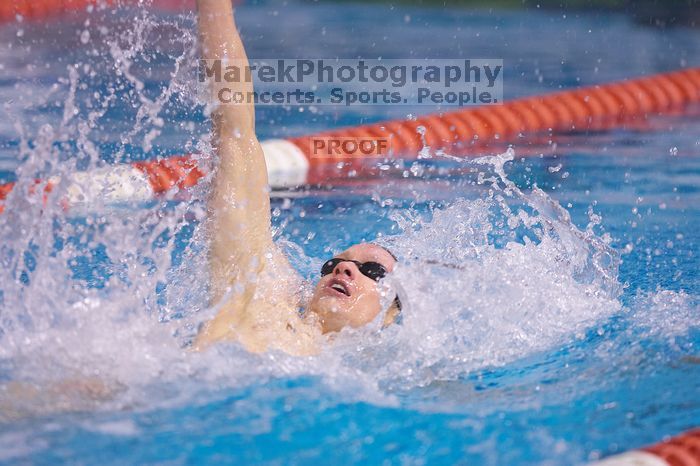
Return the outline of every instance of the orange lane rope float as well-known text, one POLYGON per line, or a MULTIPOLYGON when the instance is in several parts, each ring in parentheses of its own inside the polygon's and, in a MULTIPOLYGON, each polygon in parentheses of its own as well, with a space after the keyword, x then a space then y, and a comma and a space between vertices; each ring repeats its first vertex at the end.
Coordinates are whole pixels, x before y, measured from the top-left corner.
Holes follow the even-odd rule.
MULTIPOLYGON (((262 143, 272 188, 279 188, 320 183, 331 177, 368 174, 377 168, 367 164, 366 158, 348 152, 341 143, 332 155, 316 153, 314 143, 319 140, 388 141, 390 149, 389 158, 408 160, 415 159, 426 144, 433 150, 445 150, 454 155, 473 155, 486 152, 489 145, 513 142, 523 136, 570 132, 598 131, 632 125, 651 116, 675 113, 700 101, 700 67, 612 83, 556 92, 542 96, 522 98, 499 105, 461 108, 455 111, 427 115, 411 120, 396 120, 332 130, 296 138, 268 140, 262 143), (339 174, 339 162, 343 167, 339 174)), ((49 188, 58 182, 67 182, 68 199, 62 201, 67 206, 100 198, 101 202, 125 202, 151 199, 160 194, 175 189, 183 190, 195 185, 206 174, 192 156, 186 155, 151 161, 144 161, 75 173, 66 180, 51 179, 45 184, 49 188)), ((0 185, 0 203, 11 193, 12 184, 0 185)))
MULTIPOLYGON (((20 17, 24 20, 39 22, 48 20, 55 17, 59 17, 71 12, 85 11, 92 7, 112 7, 120 5, 138 4, 140 0, 3 0, 0 4, 0 24, 15 21, 20 17)), ((195 0, 152 0, 150 6, 160 10, 176 11, 192 11, 195 6, 195 0)))
POLYGON ((700 466, 700 429, 695 429, 652 446, 610 457, 592 464, 589 466, 700 466))

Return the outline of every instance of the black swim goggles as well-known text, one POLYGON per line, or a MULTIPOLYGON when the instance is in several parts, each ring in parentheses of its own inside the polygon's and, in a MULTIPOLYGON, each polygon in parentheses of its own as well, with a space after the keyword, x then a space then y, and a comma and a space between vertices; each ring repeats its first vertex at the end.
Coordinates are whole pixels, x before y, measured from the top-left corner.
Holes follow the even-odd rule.
POLYGON ((375 281, 377 281, 386 276, 388 272, 386 268, 381 264, 373 261, 361 262, 353 260, 338 258, 333 258, 324 263, 321 269, 321 277, 332 273, 338 264, 344 262, 351 262, 355 264, 360 272, 367 277, 375 281))

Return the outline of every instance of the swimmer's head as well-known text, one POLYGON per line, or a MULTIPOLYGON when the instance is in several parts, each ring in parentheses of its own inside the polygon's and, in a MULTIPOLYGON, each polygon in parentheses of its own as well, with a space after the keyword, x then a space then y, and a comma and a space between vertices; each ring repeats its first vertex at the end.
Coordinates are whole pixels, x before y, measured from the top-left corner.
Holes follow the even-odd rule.
MULTIPOLYGON (((308 308, 319 320, 323 333, 336 332, 347 326, 357 328, 372 322, 381 311, 380 292, 377 282, 383 274, 392 272, 397 261, 394 255, 383 247, 370 243, 362 243, 353 246, 325 263, 322 277, 316 286, 308 308)), ((384 324, 388 325, 396 319, 400 311, 400 304, 398 299, 393 302, 386 315, 384 324)))

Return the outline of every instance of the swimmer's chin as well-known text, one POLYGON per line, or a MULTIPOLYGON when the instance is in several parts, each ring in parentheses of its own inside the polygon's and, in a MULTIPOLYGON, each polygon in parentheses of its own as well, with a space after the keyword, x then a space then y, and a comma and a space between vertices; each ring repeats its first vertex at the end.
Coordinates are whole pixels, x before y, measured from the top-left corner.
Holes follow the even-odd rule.
POLYGON ((324 295, 314 300, 309 307, 309 318, 316 322, 322 334, 326 335, 330 333, 339 332, 345 327, 351 324, 348 318, 349 308, 347 301, 347 297, 341 297, 324 295))

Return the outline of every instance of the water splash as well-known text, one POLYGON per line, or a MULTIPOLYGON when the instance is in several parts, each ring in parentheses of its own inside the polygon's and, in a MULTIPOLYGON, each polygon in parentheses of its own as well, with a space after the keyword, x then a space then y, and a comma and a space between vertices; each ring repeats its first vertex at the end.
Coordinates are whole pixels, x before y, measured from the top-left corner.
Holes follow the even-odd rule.
MULTIPOLYGON (((46 111, 47 101, 21 86, 16 106, 25 105, 27 116, 12 111, 18 128, 21 166, 16 170, 17 183, 0 218, 0 232, 5 240, 0 248, 0 299, 0 379, 36 383, 44 388, 64 379, 93 377, 132 387, 167 372, 165 368, 185 364, 182 351, 172 335, 175 329, 167 324, 169 310, 162 302, 163 291, 183 257, 181 250, 186 249, 198 212, 195 202, 171 202, 181 194, 173 190, 160 201, 137 209, 108 207, 95 198, 84 216, 74 209, 68 216, 62 206, 66 187, 58 181, 77 171, 100 169, 108 160, 128 161, 152 150, 154 139, 162 137, 165 115, 193 105, 192 73, 196 51, 191 27, 185 22, 157 20, 141 9, 135 18, 123 16, 85 20, 94 33, 79 38, 89 46, 81 60, 64 65, 66 77, 52 87, 51 97, 62 100, 62 112, 57 121, 35 125, 32 111, 46 111), (56 186, 47 193, 45 181, 37 185, 35 179, 51 180, 56 186), (124 128, 124 122, 132 122, 131 128, 124 128)), ((43 29, 30 38, 28 48, 45 40, 43 29)))
MULTIPOLYGON (((81 217, 67 217, 60 204, 61 184, 43 200, 43 188, 34 184, 34 178, 101 167, 109 146, 95 142, 118 133, 116 158, 125 161, 136 148, 149 155, 168 129, 163 114, 197 104, 191 72, 195 53, 191 32, 177 24, 179 51, 168 56, 169 76, 152 76, 146 59, 163 59, 145 52, 159 34, 158 22, 141 12, 131 28, 97 29, 88 38, 93 43, 102 36, 105 60, 69 66, 56 94, 64 96, 60 124, 36 127, 19 120, 22 166, 17 171, 18 185, 0 218, 2 306, 0 310, 0 379, 6 382, 30 382, 39 387, 56 387, 68 379, 78 381, 77 398, 65 402, 73 409, 141 408, 193 400, 200 391, 240 386, 273 378, 314 376, 344 399, 366 399, 376 403, 396 403, 401 391, 464 378, 476 370, 504 365, 582 339, 586 332, 622 311, 617 270, 619 259, 607 236, 595 233, 600 220, 592 211, 586 229, 577 228, 564 208, 537 186, 526 193, 507 177, 507 165, 513 161, 513 152, 474 160, 479 175, 473 198, 457 200, 425 217, 409 209, 396 209, 393 218, 400 234, 385 241, 403 259, 395 274, 386 280, 387 305, 399 287, 404 304, 403 323, 380 331, 378 321, 364 329, 340 333, 316 358, 295 358, 278 353, 251 355, 235 344, 223 344, 201 355, 187 351, 182 344, 207 312, 206 231, 200 225, 207 215, 202 206, 206 183, 190 194, 190 200, 176 202, 182 193, 170 192, 163 201, 135 208, 115 209, 81 217), (100 386, 81 385, 81 380, 102 381, 108 396, 95 402, 89 391, 102 391, 100 386), (122 112, 116 125, 108 116, 114 111, 122 112)), ((55 392, 48 388, 46 400, 30 399, 10 417, 56 409, 55 392)), ((191 130, 190 147, 199 149, 204 164, 211 150, 207 139, 191 130)), ((317 267, 322 259, 307 257, 301 249, 291 247, 297 265, 317 267)), ((427 147, 420 157, 432 160, 448 154, 431 154, 427 147)), ((16 406, 22 401, 11 396, 0 400, 16 406)), ((674 313, 684 323, 689 317, 674 313)))
POLYGON ((487 188, 483 196, 475 200, 457 200, 446 208, 434 211, 431 220, 418 219, 404 212, 396 212, 395 219, 404 233, 388 240, 391 250, 399 252, 402 261, 390 280, 402 286, 406 308, 402 325, 387 330, 360 344, 353 340, 349 346, 358 345, 364 349, 353 361, 390 387, 422 386, 441 380, 455 380, 475 369, 501 365, 579 338, 587 328, 619 311, 621 286, 617 281, 618 255, 604 240, 593 233, 591 224, 584 232, 577 229, 563 208, 537 187, 527 194, 518 189, 506 176, 504 165, 513 159, 513 152, 499 156, 482 158, 474 161, 482 167, 479 183, 487 188))

